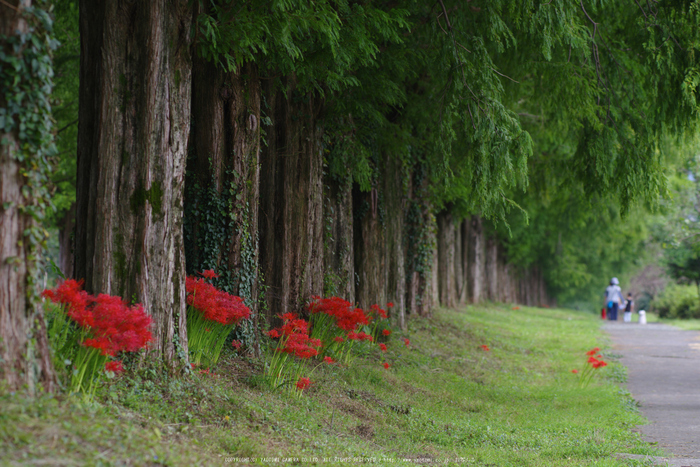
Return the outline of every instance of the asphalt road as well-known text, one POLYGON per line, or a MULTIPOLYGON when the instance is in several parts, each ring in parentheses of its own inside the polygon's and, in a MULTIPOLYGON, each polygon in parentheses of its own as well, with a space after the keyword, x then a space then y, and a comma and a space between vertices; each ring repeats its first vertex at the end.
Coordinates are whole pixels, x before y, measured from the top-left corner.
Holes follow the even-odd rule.
POLYGON ((657 465, 667 465, 700 467, 700 332, 683 330, 667 325, 655 323, 645 325, 608 321, 602 327, 611 337, 615 351, 622 355, 621 361, 628 369, 628 390, 639 403, 641 412, 651 423, 637 427, 647 442, 655 442, 672 457, 657 460, 657 465))

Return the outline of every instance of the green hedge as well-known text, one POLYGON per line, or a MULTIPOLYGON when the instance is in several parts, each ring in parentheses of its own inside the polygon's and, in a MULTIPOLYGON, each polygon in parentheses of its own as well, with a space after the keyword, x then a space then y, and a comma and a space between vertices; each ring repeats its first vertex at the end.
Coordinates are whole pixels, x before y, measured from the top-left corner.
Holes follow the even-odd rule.
POLYGON ((700 318, 700 300, 697 287, 693 285, 684 285, 672 284, 657 296, 651 303, 653 310, 656 311, 661 318, 670 318, 685 319, 700 318))

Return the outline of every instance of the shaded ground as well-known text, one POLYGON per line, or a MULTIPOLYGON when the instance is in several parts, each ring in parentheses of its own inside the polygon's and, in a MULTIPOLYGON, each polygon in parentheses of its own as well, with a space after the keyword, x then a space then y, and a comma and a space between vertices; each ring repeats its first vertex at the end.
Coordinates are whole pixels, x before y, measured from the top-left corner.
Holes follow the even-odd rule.
POLYGON ((650 420, 649 424, 637 428, 648 442, 655 443, 675 458, 667 460, 669 465, 700 467, 700 332, 683 330, 665 324, 651 323, 645 326, 635 323, 607 322, 604 327, 614 341, 614 347, 622 356, 621 362, 628 368, 628 389, 639 403, 641 412, 650 420))

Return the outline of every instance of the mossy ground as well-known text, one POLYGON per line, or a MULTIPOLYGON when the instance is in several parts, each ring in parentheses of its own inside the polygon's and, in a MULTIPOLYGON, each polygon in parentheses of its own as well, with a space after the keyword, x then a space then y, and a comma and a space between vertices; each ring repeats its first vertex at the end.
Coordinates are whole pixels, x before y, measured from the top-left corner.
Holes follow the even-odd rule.
POLYGON ((301 396, 268 389, 261 377, 263 361, 228 353, 214 370, 218 377, 197 374, 173 380, 147 368, 127 373, 103 386, 96 401, 87 403, 71 397, 45 396, 33 402, 19 394, 0 393, 0 460, 6 465, 315 465, 355 464, 358 458, 374 458, 377 465, 470 465, 523 466, 646 465, 612 457, 613 453, 659 454, 631 429, 644 421, 622 385, 626 373, 608 350, 595 315, 562 310, 529 308, 514 309, 505 305, 483 305, 454 310, 438 310, 433 318, 411 319, 408 333, 395 332, 388 341, 389 352, 383 356, 377 348, 348 367, 320 366, 313 375, 313 386, 301 396), (611 365, 600 370, 592 384, 582 389, 571 369, 582 369, 586 359, 584 352, 598 345, 611 365), (392 365, 387 372, 381 365, 385 358, 392 365), (410 337, 411 347, 405 348, 402 337, 410 337))

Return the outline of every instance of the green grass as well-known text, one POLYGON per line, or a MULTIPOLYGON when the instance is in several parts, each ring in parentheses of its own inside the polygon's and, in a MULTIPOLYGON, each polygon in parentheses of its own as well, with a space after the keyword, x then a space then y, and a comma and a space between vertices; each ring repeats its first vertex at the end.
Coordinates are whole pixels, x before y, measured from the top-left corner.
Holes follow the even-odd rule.
MULTIPOLYGON (((684 330, 689 330, 696 331, 700 330, 700 319, 667 319, 659 318, 658 315, 651 313, 647 313, 647 320, 649 323, 653 322, 657 322, 671 325, 684 330)), ((635 313, 635 317, 637 316, 635 313)))
POLYGON ((249 465, 244 462, 225 462, 234 458, 257 458, 251 465, 285 465, 260 458, 297 458, 286 465, 318 465, 339 465, 342 458, 374 457, 380 465, 426 465, 422 458, 451 465, 527 466, 646 465, 611 457, 615 452, 660 455, 630 429, 643 421, 629 395, 619 384, 625 377, 625 369, 616 363, 600 370, 592 384, 582 389, 571 369, 583 369, 586 350, 600 345, 607 360, 612 360, 595 315, 568 311, 491 305, 466 308, 460 311, 438 310, 432 319, 413 318, 408 333, 395 332, 388 343, 390 370, 384 370, 379 350, 356 360, 350 368, 323 366, 314 372, 314 385, 301 397, 267 389, 261 380, 262 362, 225 354, 215 371, 219 377, 200 375, 171 380, 150 369, 124 375, 102 388, 97 402, 88 405, 70 398, 42 397, 36 403, 18 395, 0 394, 0 457, 8 465, 31 465, 49 461, 61 465, 249 465), (401 337, 411 338, 411 348, 404 348, 401 337))

